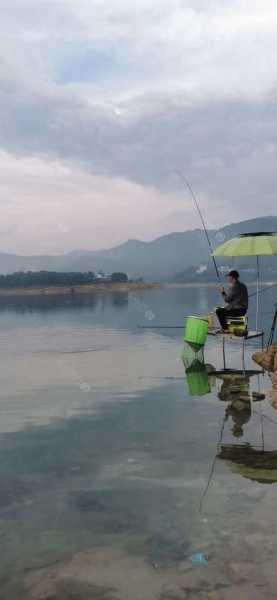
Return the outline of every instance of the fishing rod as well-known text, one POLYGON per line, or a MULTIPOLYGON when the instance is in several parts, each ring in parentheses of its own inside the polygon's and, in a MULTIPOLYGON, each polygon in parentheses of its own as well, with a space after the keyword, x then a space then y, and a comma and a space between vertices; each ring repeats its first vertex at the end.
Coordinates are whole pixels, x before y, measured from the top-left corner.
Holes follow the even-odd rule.
MULTIPOLYGON (((184 325, 180 326, 181 325, 176 326, 160 325, 146 326, 138 325, 137 328, 140 329, 183 329, 184 327, 184 325)), ((187 318, 186 316, 183 318, 187 318)))
POLYGON ((218 438, 216 449, 216 452, 213 459, 210 470, 209 476, 207 482, 207 483, 202 494, 200 498, 198 512, 202 513, 204 502, 209 490, 215 471, 216 463, 223 437, 226 420, 226 417, 224 413, 219 433, 218 438))
MULTIPOLYGON (((277 283, 274 283, 274 284, 267 286, 264 287, 259 290, 259 294, 260 294, 272 289, 277 286, 277 283)), ((249 297, 250 298, 256 296, 256 290, 255 292, 250 294, 249 297)))
POLYGON ((213 248, 211 242, 205 223, 200 207, 195 194, 189 182, 181 172, 175 169, 175 173, 182 179, 189 191, 194 203, 202 224, 203 228, 207 241, 210 251, 217 278, 219 282, 221 281, 219 272, 217 264, 214 256, 213 255, 213 248))
POLYGON ((273 318, 273 320, 269 336, 267 346, 267 350, 269 349, 269 345, 270 347, 273 343, 275 332, 277 320, 277 302, 275 305, 275 312, 273 318))

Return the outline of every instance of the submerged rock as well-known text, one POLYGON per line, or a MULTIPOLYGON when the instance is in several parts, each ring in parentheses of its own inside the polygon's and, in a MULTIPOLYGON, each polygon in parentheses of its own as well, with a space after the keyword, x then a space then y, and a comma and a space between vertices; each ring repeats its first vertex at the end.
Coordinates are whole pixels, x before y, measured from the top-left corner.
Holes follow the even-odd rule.
POLYGON ((116 600, 115 591, 112 589, 102 586, 97 586, 80 582, 76 583, 70 579, 69 580, 59 581, 53 586, 50 585, 45 587, 43 591, 38 593, 37 600, 86 600, 90 599, 97 600, 116 600))
POLYGON ((141 557, 128 555, 122 551, 109 548, 102 548, 76 554, 73 558, 48 568, 42 569, 29 573, 24 579, 24 594, 22 600, 78 600, 187 600, 196 600, 219 597, 232 583, 217 564, 208 564, 203 571, 203 566, 197 566, 190 570, 181 570, 175 567, 155 569, 141 557))
POLYGON ((241 561, 234 561, 234 560, 227 563, 226 570, 229 574, 230 578, 235 584, 243 582, 251 581, 253 578, 253 574, 255 574, 255 570, 256 566, 253 562, 241 561))
POLYGON ((143 597, 154 600, 160 596, 161 584, 159 576, 154 569, 144 563, 141 558, 130 557, 119 551, 106 549, 99 549, 76 554, 72 559, 49 569, 42 569, 29 574, 25 579, 25 589, 29 596, 30 600, 68 600, 75 597, 71 595, 71 589, 76 589, 76 599, 91 598, 98 600, 108 600, 127 599, 139 600, 143 597), (87 596, 82 595, 86 586, 87 596))

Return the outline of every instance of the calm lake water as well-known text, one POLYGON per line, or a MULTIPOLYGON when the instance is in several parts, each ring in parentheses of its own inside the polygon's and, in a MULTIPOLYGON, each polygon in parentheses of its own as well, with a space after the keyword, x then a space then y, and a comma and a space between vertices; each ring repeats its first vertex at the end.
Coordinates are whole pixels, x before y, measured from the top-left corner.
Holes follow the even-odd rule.
MULTIPOLYGON (((205 313, 218 303, 217 290, 204 288, 174 288, 126 293, 99 293, 90 296, 23 298, 0 299, 0 412, 0 537, 1 541, 0 600, 35 599, 161 600, 250 598, 276 598, 277 580, 276 560, 277 542, 276 516, 277 472, 277 413, 271 405, 269 393, 263 401, 256 401, 251 393, 271 390, 270 381, 266 375, 222 375, 187 377, 182 359, 183 333, 181 329, 144 329, 137 326, 183 325, 185 315, 205 313)), ((205 359, 217 372, 223 367, 221 341, 210 338, 206 348, 205 359)), ((275 294, 269 291, 262 298, 262 324, 268 332, 271 324, 275 294)), ((237 342, 227 345, 227 367, 241 369, 241 345, 237 342)), ((257 344, 248 342, 246 354, 247 369, 256 369, 250 358, 257 344)), ((254 303, 249 317, 254 321, 254 303)))

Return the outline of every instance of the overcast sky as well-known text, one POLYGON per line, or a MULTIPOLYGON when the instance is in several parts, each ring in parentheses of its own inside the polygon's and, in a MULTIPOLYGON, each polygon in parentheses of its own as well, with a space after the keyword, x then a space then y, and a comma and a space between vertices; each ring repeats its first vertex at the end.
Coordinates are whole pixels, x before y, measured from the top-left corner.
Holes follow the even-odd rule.
POLYGON ((1 0, 0 15, 1 54, 0 59, 0 251, 23 253, 59 253, 78 248, 94 249, 108 247, 130 238, 151 239, 164 233, 200 226, 191 199, 175 171, 180 169, 190 181, 202 207, 209 227, 218 227, 229 222, 261 215, 276 214, 277 142, 277 4, 275 0, 63 0, 1 0))

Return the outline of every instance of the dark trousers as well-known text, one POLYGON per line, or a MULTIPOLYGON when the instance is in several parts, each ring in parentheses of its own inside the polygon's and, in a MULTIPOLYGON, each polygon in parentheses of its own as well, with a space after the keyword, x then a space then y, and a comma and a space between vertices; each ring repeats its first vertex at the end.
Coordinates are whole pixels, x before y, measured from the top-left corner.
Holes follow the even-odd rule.
POLYGON ((227 323, 227 318, 245 316, 247 312, 246 309, 235 309, 221 308, 217 308, 216 310, 216 314, 217 316, 222 329, 226 329, 228 328, 227 323))

